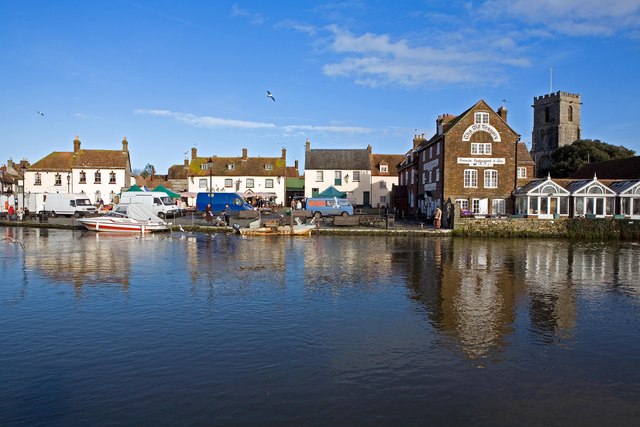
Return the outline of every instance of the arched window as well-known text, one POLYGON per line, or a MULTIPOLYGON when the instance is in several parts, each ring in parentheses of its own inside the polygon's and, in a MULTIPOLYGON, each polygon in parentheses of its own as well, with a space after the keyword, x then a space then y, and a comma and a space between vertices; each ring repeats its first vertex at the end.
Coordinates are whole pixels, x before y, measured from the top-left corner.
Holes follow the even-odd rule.
POLYGON ((587 192, 587 193, 592 194, 603 194, 603 190, 599 187, 598 186, 594 186, 590 188, 589 188, 587 192))
POLYGON ((556 188, 552 185, 546 185, 541 191, 541 193, 546 194, 552 194, 556 193, 556 188))
POLYGON ((549 122, 550 120, 550 111, 549 107, 545 107, 544 114, 545 112, 545 122, 549 122))
POLYGON ((573 110, 572 106, 569 106, 568 109, 568 121, 571 122, 573 121, 573 110))

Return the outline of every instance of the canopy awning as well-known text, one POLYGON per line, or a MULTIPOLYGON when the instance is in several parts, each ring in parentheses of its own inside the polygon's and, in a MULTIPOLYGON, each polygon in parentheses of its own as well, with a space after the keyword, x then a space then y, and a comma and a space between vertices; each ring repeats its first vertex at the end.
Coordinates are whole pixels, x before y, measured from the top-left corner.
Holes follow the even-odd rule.
POLYGON ((346 193, 342 192, 338 190, 333 186, 329 186, 329 187, 320 193, 319 192, 318 197, 329 197, 346 198, 346 193))
POLYGON ((180 198, 181 196, 180 194, 176 193, 169 189, 168 189, 162 185, 160 185, 155 188, 151 191, 164 192, 171 198, 180 198))

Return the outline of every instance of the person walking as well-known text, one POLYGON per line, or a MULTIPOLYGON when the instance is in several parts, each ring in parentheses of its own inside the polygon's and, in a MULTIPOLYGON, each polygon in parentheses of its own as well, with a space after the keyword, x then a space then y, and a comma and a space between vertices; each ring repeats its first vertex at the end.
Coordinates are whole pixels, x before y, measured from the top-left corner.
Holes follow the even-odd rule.
POLYGON ((435 211, 434 220, 434 225, 435 229, 440 229, 441 225, 442 213, 442 211, 438 206, 435 211))
POLYGON ((211 205, 209 203, 205 209, 205 220, 207 224, 210 224, 212 221, 211 205))

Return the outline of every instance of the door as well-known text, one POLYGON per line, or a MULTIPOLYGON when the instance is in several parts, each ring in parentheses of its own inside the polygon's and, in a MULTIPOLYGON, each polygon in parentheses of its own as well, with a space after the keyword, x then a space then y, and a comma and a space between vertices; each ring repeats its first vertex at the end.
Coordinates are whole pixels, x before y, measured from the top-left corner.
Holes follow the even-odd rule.
POLYGON ((363 194, 363 205, 367 207, 370 207, 370 192, 366 191, 364 191, 363 194))

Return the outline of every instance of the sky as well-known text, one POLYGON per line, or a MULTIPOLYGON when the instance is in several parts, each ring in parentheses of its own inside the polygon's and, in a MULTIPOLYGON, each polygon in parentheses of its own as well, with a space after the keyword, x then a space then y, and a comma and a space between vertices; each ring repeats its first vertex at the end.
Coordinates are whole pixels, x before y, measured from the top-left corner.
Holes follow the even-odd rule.
POLYGON ((54 151, 72 151, 74 136, 79 135, 83 149, 120 149, 123 137, 127 138, 134 170, 151 163, 159 174, 190 157, 192 147, 196 147, 200 156, 240 157, 246 147, 250 156, 279 157, 286 147, 288 166, 298 160, 303 174, 305 140, 310 139, 312 149, 363 149, 370 145, 377 154, 404 154, 411 148, 414 134, 434 135, 436 116, 446 113, 458 115, 483 98, 494 110, 503 105, 508 109, 508 122, 530 148, 534 97, 557 91, 581 94, 581 137, 624 146, 640 153, 640 0, 330 1, 243 1, 113 0, 85 1, 0 0, 0 161, 27 159, 33 163, 54 151))

